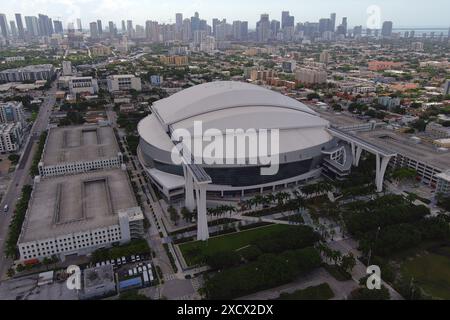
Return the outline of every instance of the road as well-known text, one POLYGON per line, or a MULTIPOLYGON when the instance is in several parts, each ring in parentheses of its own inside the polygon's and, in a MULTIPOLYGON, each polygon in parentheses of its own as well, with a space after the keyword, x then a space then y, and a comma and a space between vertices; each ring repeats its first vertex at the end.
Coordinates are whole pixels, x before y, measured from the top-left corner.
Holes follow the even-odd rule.
POLYGON ((1 252, 0 257, 0 280, 2 280, 7 270, 12 263, 11 259, 6 258, 4 254, 4 247, 8 232, 8 228, 16 205, 16 202, 20 195, 23 186, 27 184, 32 184, 32 178, 29 174, 29 170, 31 166, 34 154, 37 149, 37 144, 40 134, 45 131, 48 125, 52 107, 55 104, 56 80, 49 91, 47 91, 46 96, 40 108, 39 113, 34 123, 27 140, 15 172, 5 195, 0 205, 1 210, 0 217, 0 248, 1 252), (6 214, 2 211, 5 205, 9 205, 9 209, 6 214))

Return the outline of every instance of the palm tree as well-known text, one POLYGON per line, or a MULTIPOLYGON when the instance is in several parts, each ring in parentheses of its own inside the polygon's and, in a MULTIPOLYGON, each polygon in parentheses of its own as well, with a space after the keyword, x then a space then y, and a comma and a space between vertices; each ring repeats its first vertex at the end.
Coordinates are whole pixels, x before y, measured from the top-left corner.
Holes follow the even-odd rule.
POLYGON ((258 194, 254 196, 254 199, 253 197, 255 207, 258 206, 258 205, 263 203, 264 199, 264 197, 260 194, 258 194))
POLYGON ((230 205, 228 205, 227 208, 226 212, 227 211, 229 214, 231 218, 231 215, 237 211, 235 207, 230 205))
POLYGON ((264 206, 271 204, 271 199, 267 196, 263 196, 262 203, 264 206))
POLYGON ((266 198, 269 203, 269 204, 273 204, 275 202, 276 198, 274 194, 272 193, 268 193, 270 194, 267 194, 265 198, 266 198))
POLYGON ((277 200, 278 204, 278 206, 281 206, 286 202, 284 201, 290 198, 290 194, 286 192, 280 192, 275 195, 275 196, 277 200))
POLYGON ((181 212, 181 214, 183 218, 186 222, 187 223, 191 221, 192 219, 192 214, 186 207, 182 207, 181 212))

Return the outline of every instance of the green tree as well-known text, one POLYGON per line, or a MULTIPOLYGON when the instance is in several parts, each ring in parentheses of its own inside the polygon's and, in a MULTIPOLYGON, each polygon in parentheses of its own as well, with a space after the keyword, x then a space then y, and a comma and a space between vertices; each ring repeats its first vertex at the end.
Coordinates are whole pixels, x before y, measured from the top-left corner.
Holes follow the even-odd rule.
POLYGON ((342 256, 340 267, 344 270, 349 273, 352 271, 356 264, 356 260, 352 252, 350 252, 346 255, 342 256))
POLYGON ((193 216, 192 212, 185 207, 182 207, 181 210, 181 215, 182 217, 187 223, 192 221, 193 216))
POLYGON ((172 206, 171 205, 168 209, 168 211, 171 221, 176 225, 177 225, 180 218, 180 217, 177 210, 172 206))

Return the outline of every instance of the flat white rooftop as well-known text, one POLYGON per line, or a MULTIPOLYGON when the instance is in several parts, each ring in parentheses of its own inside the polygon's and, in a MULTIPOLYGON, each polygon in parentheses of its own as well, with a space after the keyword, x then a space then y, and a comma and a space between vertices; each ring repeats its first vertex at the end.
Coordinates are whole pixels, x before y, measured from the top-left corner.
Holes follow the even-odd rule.
POLYGON ((116 157, 120 151, 112 128, 108 126, 88 125, 83 125, 79 126, 74 126, 50 128, 42 160, 45 166, 63 163, 83 162, 116 157))
POLYGON ((118 223, 118 211, 137 206, 135 198, 126 173, 118 168, 68 176, 64 176, 47 179, 43 179, 35 184, 33 193, 20 239, 20 243, 46 239, 59 236, 110 226, 118 223))

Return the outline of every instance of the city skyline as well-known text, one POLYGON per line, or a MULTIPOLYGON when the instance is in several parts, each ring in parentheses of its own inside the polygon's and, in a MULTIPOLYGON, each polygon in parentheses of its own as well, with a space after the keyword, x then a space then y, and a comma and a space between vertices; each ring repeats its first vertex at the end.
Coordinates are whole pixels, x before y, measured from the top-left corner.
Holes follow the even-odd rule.
POLYGON ((348 16, 349 26, 363 25, 364 28, 369 15, 366 10, 372 5, 378 5, 381 11, 381 20, 393 20, 396 27, 415 27, 444 28, 448 27, 448 18, 446 14, 450 9, 450 3, 443 0, 435 1, 431 4, 418 1, 410 1, 400 0, 395 2, 382 0, 375 3, 371 1, 342 1, 338 4, 334 1, 324 0, 311 6, 307 1, 286 1, 282 4, 250 0, 244 3, 234 4, 235 0, 231 0, 225 3, 199 0, 188 2, 180 0, 171 0, 158 3, 151 1, 142 2, 133 0, 128 1, 102 0, 98 1, 88 0, 41 0, 37 1, 25 0, 20 0, 13 3, 2 4, 2 12, 6 15, 8 20, 13 20, 16 13, 20 13, 24 16, 32 16, 43 13, 55 20, 62 20, 65 28, 69 22, 76 22, 77 17, 82 19, 85 29, 89 22, 100 20, 113 21, 117 24, 122 20, 131 20, 135 23, 142 24, 147 20, 154 20, 164 23, 175 23, 175 13, 180 12, 185 19, 193 16, 196 11, 210 24, 213 18, 225 18, 230 21, 235 20, 248 20, 250 29, 254 28, 262 13, 269 14, 270 19, 281 20, 281 11, 288 11, 294 16, 296 22, 318 21, 320 18, 328 16, 330 12, 336 12, 338 20, 348 16), (413 13, 420 11, 422 15, 418 16, 413 13), (241 10, 235 11, 236 6, 240 6, 241 10))

